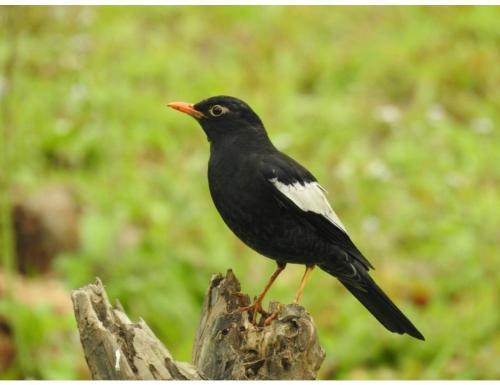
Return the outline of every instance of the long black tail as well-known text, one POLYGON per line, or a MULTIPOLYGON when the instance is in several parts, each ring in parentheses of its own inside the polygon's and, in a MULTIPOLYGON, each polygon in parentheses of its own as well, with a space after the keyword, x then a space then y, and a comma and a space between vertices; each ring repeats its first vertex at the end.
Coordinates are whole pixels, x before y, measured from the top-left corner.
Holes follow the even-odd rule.
POLYGON ((361 268, 355 284, 351 279, 345 279, 341 276, 339 276, 338 272, 328 266, 320 266, 321 269, 338 278, 343 285, 375 316, 377 320, 385 326, 389 331, 401 334, 407 334, 421 340, 426 339, 412 323, 397 307, 374 281, 365 270, 361 268))

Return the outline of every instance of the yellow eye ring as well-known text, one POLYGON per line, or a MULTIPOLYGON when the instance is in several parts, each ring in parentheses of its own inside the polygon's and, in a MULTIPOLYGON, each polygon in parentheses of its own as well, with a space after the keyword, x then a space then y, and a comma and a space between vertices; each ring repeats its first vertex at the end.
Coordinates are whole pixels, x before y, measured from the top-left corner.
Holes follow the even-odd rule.
POLYGON ((228 109, 222 106, 218 105, 213 105, 209 110, 209 112, 212 116, 217 117, 227 112, 228 110, 228 109))

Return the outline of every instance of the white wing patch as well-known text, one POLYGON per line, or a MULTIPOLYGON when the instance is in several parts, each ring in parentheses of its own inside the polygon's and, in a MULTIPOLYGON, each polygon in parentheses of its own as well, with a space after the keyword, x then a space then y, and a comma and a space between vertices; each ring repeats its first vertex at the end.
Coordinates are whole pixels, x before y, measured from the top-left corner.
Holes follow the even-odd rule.
POLYGON ((316 182, 311 182, 303 184, 296 182, 292 184, 285 184, 281 182, 276 178, 273 178, 269 180, 276 188, 302 210, 308 212, 313 212, 322 215, 338 228, 347 233, 345 227, 331 207, 323 192, 325 190, 316 182))

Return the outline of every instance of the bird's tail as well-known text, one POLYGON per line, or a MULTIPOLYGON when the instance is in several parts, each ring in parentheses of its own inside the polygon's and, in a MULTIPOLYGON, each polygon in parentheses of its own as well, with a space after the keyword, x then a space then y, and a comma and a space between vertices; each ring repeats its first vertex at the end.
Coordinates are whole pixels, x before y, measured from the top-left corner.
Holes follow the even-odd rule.
POLYGON ((412 323, 397 307, 367 273, 365 269, 360 275, 361 281, 354 285, 353 282, 342 278, 332 269, 327 265, 320 265, 321 269, 337 277, 344 286, 372 313, 375 318, 386 327, 389 331, 400 334, 408 334, 413 337, 422 340, 426 340, 420 332, 412 323))

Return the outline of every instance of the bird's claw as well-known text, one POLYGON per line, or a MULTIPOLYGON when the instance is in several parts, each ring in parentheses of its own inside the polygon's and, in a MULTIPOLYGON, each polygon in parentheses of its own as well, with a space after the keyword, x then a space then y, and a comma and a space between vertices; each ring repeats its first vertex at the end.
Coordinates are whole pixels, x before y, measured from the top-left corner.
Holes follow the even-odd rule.
POLYGON ((260 323, 260 325, 265 327, 270 325, 273 320, 277 318, 284 306, 283 304, 278 304, 278 308, 274 312, 270 313, 266 311, 262 308, 262 304, 257 301, 252 304, 248 306, 240 307, 236 312, 243 312, 247 311, 251 313, 251 318, 252 316, 251 322, 253 325, 257 325, 257 314, 261 314, 262 316, 260 323))
POLYGON ((274 311, 271 315, 266 318, 263 324, 263 326, 269 326, 274 319, 276 319, 284 306, 283 304, 278 304, 278 309, 274 311))
POLYGON ((269 317, 269 313, 264 310, 260 301, 257 301, 252 304, 248 306, 241 307, 236 311, 239 312, 243 312, 247 311, 251 313, 252 314, 252 318, 251 323, 254 325, 258 324, 257 323, 257 314, 261 314, 264 317, 269 317))

